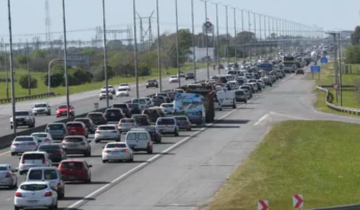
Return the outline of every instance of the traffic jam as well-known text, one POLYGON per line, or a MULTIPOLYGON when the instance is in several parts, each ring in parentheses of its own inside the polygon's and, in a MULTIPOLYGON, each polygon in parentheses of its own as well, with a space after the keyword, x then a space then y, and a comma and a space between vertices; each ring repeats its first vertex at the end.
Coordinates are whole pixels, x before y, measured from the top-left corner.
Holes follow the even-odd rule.
MULTIPOLYGON (((18 167, 7 163, 0 164, 0 185, 15 190, 14 199, 14 209, 33 208, 43 207, 51 209, 57 209, 59 200, 66 198, 65 186, 70 183, 92 183, 92 163, 87 161, 89 157, 99 157, 100 164, 134 162, 136 156, 142 153, 150 155, 154 153, 154 148, 165 143, 164 138, 171 138, 180 136, 182 132, 188 132, 205 126, 209 123, 214 123, 216 111, 236 109, 238 104, 244 104, 266 89, 293 72, 285 72, 280 60, 269 60, 260 62, 246 63, 240 65, 232 63, 225 67, 221 64, 216 68, 225 69, 227 73, 213 76, 209 80, 187 85, 171 90, 157 93, 149 97, 133 98, 127 103, 115 103, 103 112, 89 112, 85 117, 77 118, 73 106, 59 105, 55 113, 57 119, 66 116, 68 111, 73 120, 66 123, 57 122, 49 123, 43 132, 37 132, 27 136, 17 136, 13 141, 10 148, 12 158, 19 158, 18 167), (102 146, 101 154, 94 154, 93 146, 97 144, 102 146)), ((35 126, 35 115, 51 115, 50 106, 45 102, 34 104, 32 111, 17 111, 15 123, 11 120, 11 126, 35 126)), ((118 97, 130 97, 130 85, 121 83, 118 87, 110 86, 101 88, 99 95, 99 100, 104 100, 108 96, 110 100, 118 97)), ((169 83, 175 82, 181 78, 194 79, 193 73, 170 76, 169 83)), ((146 83, 146 88, 158 88, 158 80, 151 79, 146 83)), ((112 165, 112 167, 121 167, 121 165, 112 165)))

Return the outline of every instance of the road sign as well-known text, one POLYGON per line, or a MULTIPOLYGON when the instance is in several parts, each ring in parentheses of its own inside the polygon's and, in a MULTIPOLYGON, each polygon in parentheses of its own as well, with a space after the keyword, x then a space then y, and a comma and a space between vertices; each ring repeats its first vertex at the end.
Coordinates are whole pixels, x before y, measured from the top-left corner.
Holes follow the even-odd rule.
POLYGON ((321 67, 319 66, 311 66, 311 72, 314 73, 315 72, 320 73, 321 69, 321 67))
POLYGON ((268 201, 266 200, 259 200, 258 203, 258 210, 268 210, 268 201))
POLYGON ((320 60, 321 63, 328 63, 328 61, 327 57, 322 57, 320 60))
POLYGON ((338 84, 333 84, 333 88, 337 91, 339 86, 338 84))
POLYGON ((89 55, 79 54, 68 54, 67 57, 67 64, 70 66, 89 66, 90 62, 90 58, 89 55))
POLYGON ((203 33, 206 34, 214 34, 214 26, 208 19, 203 25, 203 33))
POLYGON ((303 199, 303 195, 301 194, 295 194, 291 197, 293 198, 293 207, 295 208, 299 208, 303 207, 303 202, 304 204, 303 199))

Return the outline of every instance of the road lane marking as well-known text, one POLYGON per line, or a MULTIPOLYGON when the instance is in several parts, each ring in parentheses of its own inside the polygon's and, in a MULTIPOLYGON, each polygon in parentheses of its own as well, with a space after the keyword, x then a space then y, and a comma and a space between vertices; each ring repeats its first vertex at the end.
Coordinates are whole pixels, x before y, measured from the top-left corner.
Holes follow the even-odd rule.
POLYGON ((272 112, 271 110, 270 114, 272 115, 276 115, 285 117, 290 118, 302 120, 309 120, 311 119, 296 116, 284 114, 279 113, 275 112, 272 112))
POLYGON ((2 153, 0 153, 0 156, 2 156, 6 154, 9 154, 11 151, 10 150, 2 153))
POLYGON ((257 122, 254 123, 254 126, 257 126, 258 125, 269 116, 269 113, 266 114, 260 118, 257 122))

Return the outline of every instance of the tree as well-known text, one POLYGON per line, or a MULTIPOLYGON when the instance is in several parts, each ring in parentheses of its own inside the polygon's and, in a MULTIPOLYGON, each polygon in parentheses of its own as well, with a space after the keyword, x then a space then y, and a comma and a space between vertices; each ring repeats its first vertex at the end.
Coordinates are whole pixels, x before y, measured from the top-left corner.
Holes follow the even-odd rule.
POLYGON ((345 51, 346 56, 345 63, 350 64, 359 64, 360 62, 360 46, 358 45, 354 45, 356 46, 348 46, 345 51))
POLYGON ((24 89, 28 89, 29 88, 34 89, 38 87, 38 82, 36 78, 32 78, 30 75, 30 88, 29 86, 28 79, 28 75, 22 75, 19 80, 19 82, 20 86, 24 89))
POLYGON ((33 50, 31 54, 31 57, 34 58, 42 58, 42 59, 46 58, 47 52, 48 54, 47 50, 42 50, 36 49, 38 50, 33 50))
MULTIPOLYGON (((60 73, 52 73, 51 76, 51 85, 52 89, 54 87, 58 87, 64 83, 64 74, 60 73)), ((48 74, 46 74, 45 76, 44 74, 43 81, 46 86, 48 86, 48 74)))
POLYGON ((359 45, 360 41, 360 26, 356 26, 355 30, 351 35, 351 41, 353 45, 359 45))
POLYGON ((254 33, 246 31, 245 31, 238 33, 237 37, 238 41, 238 43, 243 43, 245 44, 251 42, 256 41, 256 37, 254 33))
POLYGON ((24 67, 25 64, 27 64, 27 56, 23 55, 18 55, 15 59, 18 64, 22 67, 24 67))

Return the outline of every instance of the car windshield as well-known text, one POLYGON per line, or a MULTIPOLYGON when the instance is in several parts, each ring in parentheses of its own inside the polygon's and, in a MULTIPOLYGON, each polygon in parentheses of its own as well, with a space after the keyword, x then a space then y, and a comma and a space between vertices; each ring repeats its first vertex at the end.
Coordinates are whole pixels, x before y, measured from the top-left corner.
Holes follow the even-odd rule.
POLYGON ((67 142, 71 142, 76 143, 81 142, 84 140, 81 138, 65 138, 67 139, 63 139, 67 142))
POLYGON ((67 109, 67 106, 65 105, 61 106, 59 106, 58 109, 67 109))
POLYGON ((122 143, 117 143, 119 144, 109 144, 105 147, 108 148, 126 148, 126 144, 122 143))
POLYGON ((127 84, 121 84, 118 86, 130 86, 127 84))
POLYGON ((148 83, 152 83, 157 81, 156 80, 148 80, 148 83))
POLYGON ((127 91, 127 89, 125 88, 118 88, 118 91, 127 91))
POLYGON ((129 108, 139 108, 139 104, 131 103, 132 104, 128 104, 129 108))
POLYGON ((40 151, 49 151, 56 150, 60 150, 63 148, 59 145, 40 145, 39 150, 40 151))
POLYGON ((17 112, 16 111, 15 116, 28 116, 29 114, 29 112, 25 111, 19 111, 21 112, 17 112))
POLYGON ((174 119, 166 118, 162 118, 164 119, 159 119, 157 122, 158 125, 171 125, 175 124, 174 119))
POLYGON ((61 168, 83 168, 83 163, 81 162, 62 162, 61 164, 61 168))
POLYGON ((103 131, 112 130, 110 131, 115 130, 117 129, 113 126, 101 126, 96 129, 98 130, 105 130, 103 131))
POLYGON ((128 133, 128 135, 126 137, 127 140, 147 140, 147 133, 141 132, 137 133, 133 132, 135 133, 128 133))
MULTIPOLYGON (((114 86, 108 85, 108 89, 114 88, 112 87, 114 86)), ((103 86, 103 89, 106 89, 106 86, 103 86)))
POLYGON ((115 104, 114 103, 113 108, 117 108, 126 109, 128 108, 126 104, 115 104))
POLYGON ((61 124, 51 124, 47 126, 47 129, 52 130, 57 130, 64 129, 64 126, 61 124))
POLYGON ((8 171, 8 168, 5 166, 0 166, 0 171, 8 171))
POLYGON ((49 187, 45 184, 24 184, 20 186, 20 190, 21 189, 25 191, 40 191, 48 188, 49 187))
POLYGON ((34 107, 37 108, 47 107, 47 104, 35 104, 34 107))
POLYGON ((47 136, 47 134, 38 133, 36 134, 32 134, 32 136, 43 138, 46 138, 47 136))
POLYGON ((33 141, 33 138, 31 137, 16 137, 15 141, 18 142, 22 142, 33 141))
POLYGON ((176 77, 178 76, 175 75, 171 76, 171 78, 178 78, 176 77))

